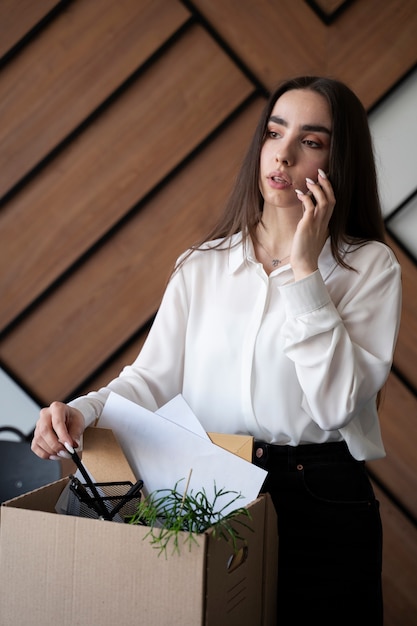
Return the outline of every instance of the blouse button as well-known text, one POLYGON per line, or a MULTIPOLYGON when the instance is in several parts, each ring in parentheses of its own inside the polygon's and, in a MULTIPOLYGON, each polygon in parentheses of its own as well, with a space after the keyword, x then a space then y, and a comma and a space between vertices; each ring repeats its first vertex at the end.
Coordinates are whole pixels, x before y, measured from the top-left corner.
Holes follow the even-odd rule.
POLYGON ((263 448, 262 447, 258 447, 256 450, 255 454, 257 458, 261 458, 263 456, 264 452, 263 448))

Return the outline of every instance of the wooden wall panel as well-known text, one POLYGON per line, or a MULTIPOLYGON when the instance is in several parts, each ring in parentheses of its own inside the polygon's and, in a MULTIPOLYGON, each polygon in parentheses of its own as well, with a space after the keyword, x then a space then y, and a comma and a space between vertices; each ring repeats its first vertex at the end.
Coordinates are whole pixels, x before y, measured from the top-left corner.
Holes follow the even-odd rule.
MULTIPOLYGON (((334 20, 322 20, 313 3, 302 0, 100 0, 38 0, 2 0, 0 8, 0 108, 0 362, 42 405, 99 387, 118 374, 124 365, 133 361, 145 338, 176 256, 208 230, 225 199, 265 97, 281 78, 296 74, 330 73, 349 83, 368 108, 374 106, 417 62, 417 0, 351 0, 334 20)), ((368 465, 380 494, 385 531, 384 579, 386 626, 417 624, 416 502, 417 456, 414 452, 417 409, 417 307, 415 262, 392 242, 403 268, 404 307, 394 367, 386 388, 380 417, 388 457, 368 465)), ((317 4, 331 12, 346 3, 328 0, 317 4)))
MULTIPOLYGON (((157 308, 174 260, 189 244, 204 234, 207 216, 213 221, 226 196, 230 181, 236 173, 238 160, 249 140, 250 131, 256 122, 259 112, 259 103, 254 103, 251 108, 200 155, 140 211, 127 221, 118 232, 33 311, 31 315, 7 335, 1 346, 1 356, 16 371, 26 371, 36 374, 24 379, 27 386, 34 385, 43 397, 52 397, 58 391, 60 397, 64 397, 96 368, 97 359, 102 362, 145 323, 157 308), (32 338, 30 345, 23 346, 28 335, 32 338), (25 364, 19 360, 24 353, 25 364), (197 179, 199 183, 197 189, 193 183, 197 179), (89 336, 88 344, 82 340, 89 336), (170 237, 176 230, 176 238, 170 237)), ((169 110, 162 117, 169 116, 169 110)))
POLYGON ((343 8, 346 4, 345 0, 315 0, 314 4, 317 5, 326 16, 329 17, 334 16, 335 12, 343 8))
POLYGON ((391 86, 416 63, 417 55, 417 5, 416 0, 406 0, 382 2, 378 0, 353 1, 348 10, 344 12, 342 18, 335 21, 329 31, 329 39, 327 53, 328 64, 327 71, 331 74, 335 74, 342 80, 353 87, 365 106, 369 108, 376 103, 391 86))
POLYGON ((72 390, 71 397, 76 397, 87 394, 89 391, 99 389, 105 385, 119 374, 126 365, 133 363, 144 343, 148 333, 151 322, 151 319, 146 326, 138 333, 129 339, 128 342, 111 355, 107 362, 104 362, 98 371, 93 371, 89 377, 84 379, 79 387, 72 390))
POLYGON ((329 27, 323 23, 308 3, 303 0, 280 0, 274 4, 267 0, 249 1, 224 0, 220 3, 209 0, 195 0, 195 5, 260 81, 270 90, 283 78, 299 74, 331 74, 345 81, 356 91, 366 107, 373 105, 391 86, 403 74, 415 64, 417 56, 417 11, 416 0, 392 0, 382 3, 378 0, 355 0, 329 27))
POLYGON ((0 59, 41 23, 52 10, 64 4, 58 0, 38 0, 35 2, 32 0, 1 0, 0 5, 0 59))
MULTIPOLYGON (((383 574, 382 578, 384 598, 384 626, 415 626, 417 617, 416 600, 415 596, 417 587, 417 528, 411 521, 404 517, 390 500, 378 487, 374 485, 377 498, 380 502, 382 520, 384 532, 383 565, 383 574)), ((358 626, 361 621, 358 617, 358 626)))
POLYGON ((196 26, 187 31, 171 48, 136 81, 79 136, 28 184, 25 189, 11 200, 0 215, 0 234, 3 244, 0 249, 0 261, 11 268, 3 284, 4 304, 1 308, 0 324, 3 328, 98 240, 138 202, 158 184, 228 116, 253 92, 253 87, 205 31, 196 26))
POLYGON ((196 0, 193 4, 244 64, 263 85, 270 90, 283 78, 294 75, 322 73, 326 71, 327 58, 326 49, 328 35, 327 28, 304 0, 280 0, 272 4, 269 0, 250 1, 226 0, 219 1, 205 0, 196 0))
POLYGON ((85 0, 73 3, 38 37, 4 68, 0 75, 0 143, 2 147, 0 154, 0 197, 4 194, 35 166, 108 97, 184 22, 188 15, 179 2, 160 0, 117 0, 85 0))
POLYGON ((414 364, 417 364, 417 313, 416 278, 416 270, 415 263, 390 237, 388 240, 395 253, 401 265, 402 271, 403 297, 401 325, 394 359, 395 365, 412 386, 417 390, 417 369, 414 364))
POLYGON ((380 411, 381 428, 387 456, 383 459, 376 460, 367 464, 374 475, 416 520, 417 518, 417 455, 415 451, 417 438, 417 397, 407 389, 395 375, 391 375, 384 390, 382 405, 380 411))

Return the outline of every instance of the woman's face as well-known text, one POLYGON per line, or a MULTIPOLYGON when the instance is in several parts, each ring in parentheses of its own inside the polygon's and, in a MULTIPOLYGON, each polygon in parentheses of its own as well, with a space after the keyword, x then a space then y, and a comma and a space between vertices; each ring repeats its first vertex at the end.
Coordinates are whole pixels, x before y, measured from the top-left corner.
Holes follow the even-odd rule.
POLYGON ((295 188, 307 193, 305 180, 307 176, 317 182, 317 172, 319 168, 327 172, 328 170, 332 122, 330 108, 325 98, 313 91, 305 89, 287 91, 275 103, 268 123, 266 137, 260 153, 260 191, 266 204, 285 207, 292 206, 300 207, 300 202, 296 196, 295 188))

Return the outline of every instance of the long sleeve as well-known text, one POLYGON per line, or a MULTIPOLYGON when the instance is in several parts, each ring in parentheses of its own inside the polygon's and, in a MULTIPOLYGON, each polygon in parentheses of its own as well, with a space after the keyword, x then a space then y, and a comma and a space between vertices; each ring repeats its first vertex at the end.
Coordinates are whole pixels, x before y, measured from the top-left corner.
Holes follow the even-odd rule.
POLYGON ((333 430, 343 428, 376 394, 386 381, 391 367, 395 343, 397 338, 401 304, 401 287, 400 268, 390 250, 381 244, 375 243, 356 249, 354 261, 356 271, 344 270, 344 281, 339 275, 325 283, 319 271, 303 280, 280 288, 286 309, 286 319, 282 331, 285 341, 284 353, 294 362, 299 382, 303 391, 303 407, 322 430, 333 430))

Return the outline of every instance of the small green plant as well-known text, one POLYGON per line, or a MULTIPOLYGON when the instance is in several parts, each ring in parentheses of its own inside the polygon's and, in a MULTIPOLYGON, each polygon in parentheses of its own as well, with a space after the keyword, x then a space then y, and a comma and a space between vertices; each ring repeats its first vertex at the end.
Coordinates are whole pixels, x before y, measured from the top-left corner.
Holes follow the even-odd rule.
POLYGON ((173 552, 180 552, 180 533, 187 532, 184 543, 189 543, 189 550, 196 541, 195 536, 212 527, 214 537, 221 538, 231 542, 235 554, 238 549, 237 541, 244 540, 239 531, 240 526, 253 530, 240 516, 251 519, 250 512, 244 507, 234 509, 225 514, 225 510, 239 500, 242 496, 236 492, 219 489, 214 485, 214 497, 212 503, 208 500, 205 490, 181 494, 178 490, 178 481, 173 489, 163 489, 155 491, 139 502, 136 512, 125 521, 131 524, 138 524, 151 527, 145 537, 151 537, 151 544, 162 553, 166 554, 168 545, 172 540, 173 546, 173 552), (228 496, 227 502, 219 507, 219 500, 228 496))

